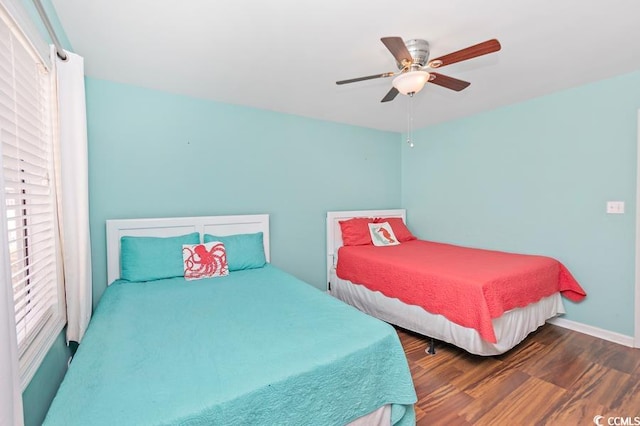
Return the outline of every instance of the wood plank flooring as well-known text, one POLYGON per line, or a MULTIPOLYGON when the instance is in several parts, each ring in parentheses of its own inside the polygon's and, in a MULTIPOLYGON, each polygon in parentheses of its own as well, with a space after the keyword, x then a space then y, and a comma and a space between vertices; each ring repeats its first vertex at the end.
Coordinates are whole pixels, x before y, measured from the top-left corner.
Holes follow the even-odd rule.
POLYGON ((606 425, 608 417, 631 417, 632 425, 635 417, 640 418, 640 350, 626 347, 552 325, 546 324, 515 348, 503 355, 490 357, 475 356, 448 344, 437 342, 435 356, 424 353, 429 339, 398 328, 398 333, 405 350, 418 396, 418 401, 415 407, 418 425, 594 425, 593 418, 597 415, 605 416, 602 423, 606 425))

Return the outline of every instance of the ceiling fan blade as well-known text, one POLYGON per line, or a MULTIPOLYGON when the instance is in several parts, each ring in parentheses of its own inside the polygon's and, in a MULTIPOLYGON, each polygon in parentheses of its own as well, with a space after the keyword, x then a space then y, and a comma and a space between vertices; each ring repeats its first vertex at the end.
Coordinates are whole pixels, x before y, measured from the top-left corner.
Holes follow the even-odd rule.
POLYGON ((392 72, 389 72, 385 73, 356 78, 338 81, 335 83, 338 85, 346 84, 351 83, 367 80, 381 78, 389 77, 394 75, 394 73, 392 72))
POLYGON ((384 97, 381 101, 382 102, 388 102, 393 100, 399 93, 399 91, 394 87, 393 86, 390 90, 384 97))
POLYGON ((444 75, 437 73, 431 72, 429 82, 455 91, 460 91, 466 88, 470 85, 470 82, 465 81, 454 78, 444 75))
POLYGON ((428 64, 429 67, 434 68, 442 67, 448 65, 498 51, 501 49, 501 45, 497 39, 492 39, 448 54, 431 60, 428 64))
POLYGON ((392 54, 398 63, 402 64, 402 66, 407 66, 413 62, 411 55, 406 46, 402 38, 398 37, 384 37, 380 39, 392 54))

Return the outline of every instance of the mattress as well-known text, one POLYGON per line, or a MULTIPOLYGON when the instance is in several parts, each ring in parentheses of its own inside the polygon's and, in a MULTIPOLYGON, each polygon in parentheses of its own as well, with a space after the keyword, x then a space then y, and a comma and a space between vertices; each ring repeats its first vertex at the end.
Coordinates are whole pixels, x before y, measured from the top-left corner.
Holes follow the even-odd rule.
POLYGON ((404 425, 416 423, 413 408, 416 397, 406 359, 395 330, 387 324, 368 316, 268 264, 264 268, 232 272, 229 276, 195 281, 178 278, 147 282, 116 281, 107 288, 47 415, 44 425, 190 425, 305 424, 344 425, 387 405, 391 407, 392 424, 404 425))

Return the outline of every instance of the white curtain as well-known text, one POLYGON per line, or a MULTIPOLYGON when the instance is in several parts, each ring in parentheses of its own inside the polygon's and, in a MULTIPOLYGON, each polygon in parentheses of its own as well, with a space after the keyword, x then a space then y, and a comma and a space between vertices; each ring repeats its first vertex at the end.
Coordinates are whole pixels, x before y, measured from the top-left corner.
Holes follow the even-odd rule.
POLYGON ((88 177, 88 158, 84 71, 84 61, 82 57, 67 51, 67 61, 60 60, 54 53, 57 76, 59 138, 57 142, 56 151, 59 166, 57 175, 58 211, 62 245, 67 313, 67 342, 72 341, 80 342, 86 330, 91 316, 92 302, 91 256, 89 224, 88 177))
MULTIPOLYGON (((22 426, 23 420, 21 386, 19 372, 15 316, 12 287, 8 237, 6 223, 7 225, 5 206, 4 192, 0 191, 0 245, 0 343, 0 426, 22 426)), ((4 189, 3 176, 0 172, 0 189, 4 189)), ((3 147, 0 143, 0 155, 3 147)))

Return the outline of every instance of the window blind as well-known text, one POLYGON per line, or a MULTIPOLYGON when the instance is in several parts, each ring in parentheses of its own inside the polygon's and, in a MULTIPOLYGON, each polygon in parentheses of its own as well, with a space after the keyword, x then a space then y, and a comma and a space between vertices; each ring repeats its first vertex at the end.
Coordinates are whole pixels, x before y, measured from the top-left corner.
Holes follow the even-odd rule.
POLYGON ((24 389, 64 325, 65 319, 56 216, 53 172, 54 168, 52 118, 53 93, 52 78, 49 71, 31 45, 6 13, 0 8, 0 102, 0 148, 2 163, 3 198, 7 221, 6 228, 9 244, 11 278, 13 290, 21 378, 24 389))

